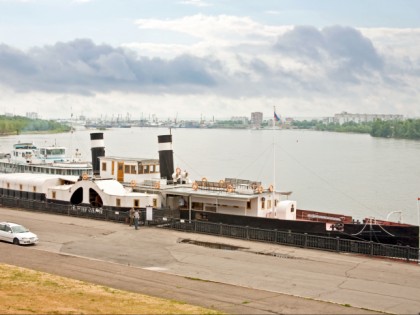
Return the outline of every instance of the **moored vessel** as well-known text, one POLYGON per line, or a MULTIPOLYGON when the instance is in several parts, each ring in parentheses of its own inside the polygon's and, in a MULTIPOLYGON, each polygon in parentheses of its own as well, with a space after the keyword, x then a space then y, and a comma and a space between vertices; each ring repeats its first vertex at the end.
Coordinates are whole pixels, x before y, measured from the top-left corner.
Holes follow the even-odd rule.
POLYGON ((323 212, 298 208, 296 201, 290 200, 291 192, 279 192, 271 185, 265 185, 259 181, 231 178, 225 178, 214 182, 205 178, 194 181, 189 178, 188 171, 179 167, 175 168, 172 147, 172 135, 158 135, 159 159, 106 156, 103 133, 91 133, 93 174, 78 176, 43 175, 31 178, 27 175, 8 174, 0 176, 0 191, 3 196, 27 199, 34 198, 48 202, 89 209, 93 211, 111 210, 116 212, 127 211, 132 207, 144 209, 149 206, 155 209, 172 209, 178 211, 182 219, 222 223, 313 235, 335 237, 417 247, 419 246, 419 226, 370 217, 356 219, 349 215, 323 212))
POLYGON ((48 146, 38 146, 32 142, 20 142, 13 145, 13 150, 9 153, 3 153, 0 157, 0 173, 32 173, 47 174, 70 175, 78 176, 79 175, 92 173, 92 167, 90 161, 84 161, 81 154, 77 148, 73 155, 69 157, 66 147, 54 145, 48 146))

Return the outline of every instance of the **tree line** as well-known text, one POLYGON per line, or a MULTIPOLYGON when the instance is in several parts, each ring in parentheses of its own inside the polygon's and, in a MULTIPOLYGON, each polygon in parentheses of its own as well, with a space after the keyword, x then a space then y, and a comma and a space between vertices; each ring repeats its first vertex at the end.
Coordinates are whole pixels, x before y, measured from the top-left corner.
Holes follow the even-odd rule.
POLYGON ((374 137, 410 139, 420 140, 420 119, 395 120, 385 121, 378 119, 371 122, 356 123, 354 122, 347 122, 342 124, 334 123, 326 123, 314 120, 310 121, 294 121, 292 126, 299 129, 310 129, 322 131, 347 132, 358 133, 367 133, 374 137))
POLYGON ((63 124, 57 122, 52 120, 32 119, 26 117, 20 116, 15 116, 11 117, 3 115, 0 115, 0 135, 7 135, 24 133, 49 132, 67 132, 71 130, 70 126, 63 124))

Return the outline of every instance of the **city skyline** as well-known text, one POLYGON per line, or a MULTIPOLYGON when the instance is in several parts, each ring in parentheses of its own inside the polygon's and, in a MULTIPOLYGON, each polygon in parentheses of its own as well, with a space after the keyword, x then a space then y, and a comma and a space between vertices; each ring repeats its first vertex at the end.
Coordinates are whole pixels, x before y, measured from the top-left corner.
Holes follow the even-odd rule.
POLYGON ((240 113, 263 112, 265 118, 272 116, 274 107, 279 115, 291 117, 323 117, 343 112, 374 114, 398 114, 414 118, 420 117, 420 45, 420 3, 413 1, 370 0, 341 3, 331 0, 268 1, 184 0, 149 0, 126 2, 111 0, 0 0, 0 110, 22 116, 27 112, 37 112, 44 118, 61 118, 72 114, 88 116, 153 115, 167 119, 179 116, 188 119, 208 118, 227 119, 240 113))

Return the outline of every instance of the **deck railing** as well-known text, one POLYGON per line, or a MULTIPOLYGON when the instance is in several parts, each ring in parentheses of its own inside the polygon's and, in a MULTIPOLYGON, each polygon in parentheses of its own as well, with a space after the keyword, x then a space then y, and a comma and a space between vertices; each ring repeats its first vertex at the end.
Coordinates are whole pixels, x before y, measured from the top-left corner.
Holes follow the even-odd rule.
POLYGON ((419 257, 420 253, 420 249, 408 246, 401 246, 364 241, 359 241, 340 238, 328 237, 282 231, 274 230, 268 230, 244 226, 238 226, 216 223, 199 221, 177 220, 172 220, 161 227, 182 231, 213 235, 255 241, 300 247, 304 248, 338 252, 352 253, 380 257, 385 257, 394 259, 420 263, 419 257))
MULTIPOLYGON (((140 210, 140 218, 141 224, 154 225, 161 228, 171 229, 186 232, 198 233, 246 240, 255 241, 285 245, 311 249, 358 254, 380 257, 385 257, 394 259, 420 263, 420 252, 419 248, 378 243, 366 241, 361 241, 330 237, 319 236, 275 230, 269 230, 256 228, 245 226, 239 226, 208 222, 191 220, 191 221, 179 219, 179 211, 168 209, 153 209, 153 215, 152 220, 146 220, 146 209, 140 210)), ((127 211, 116 211, 115 209, 97 208, 52 203, 41 201, 29 200, 0 196, 0 206, 14 208, 20 208, 47 213, 71 216, 124 223, 128 220, 127 211)))

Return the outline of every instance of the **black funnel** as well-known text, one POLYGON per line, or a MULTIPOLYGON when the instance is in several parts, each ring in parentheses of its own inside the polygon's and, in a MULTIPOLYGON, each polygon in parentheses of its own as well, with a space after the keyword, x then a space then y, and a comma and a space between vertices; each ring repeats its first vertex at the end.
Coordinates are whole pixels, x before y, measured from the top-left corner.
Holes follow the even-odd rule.
POLYGON ((172 148, 172 135, 158 135, 159 151, 159 158, 161 178, 170 181, 172 180, 172 175, 174 172, 173 151, 172 148))
POLYGON ((103 133, 91 133, 90 137, 91 139, 92 162, 93 175, 99 175, 100 173, 100 162, 99 157, 101 157, 105 156, 105 152, 104 139, 103 133))

